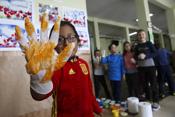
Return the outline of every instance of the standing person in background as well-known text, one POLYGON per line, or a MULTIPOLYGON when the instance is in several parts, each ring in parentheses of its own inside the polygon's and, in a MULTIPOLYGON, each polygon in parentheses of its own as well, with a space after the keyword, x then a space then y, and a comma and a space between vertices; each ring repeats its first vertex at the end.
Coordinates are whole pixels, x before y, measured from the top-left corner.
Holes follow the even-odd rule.
POLYGON ((134 54, 135 52, 135 58, 137 62, 139 73, 139 83, 142 89, 142 95, 145 91, 146 95, 146 98, 151 101, 153 101, 153 102, 152 106, 153 110, 158 110, 160 107, 161 106, 157 103, 159 102, 158 87, 156 77, 156 71, 155 64, 153 58, 156 54, 156 50, 152 43, 146 39, 146 34, 144 30, 139 30, 137 33, 138 40, 138 44, 135 47, 134 54))
POLYGON ((175 96, 175 86, 174 81, 172 77, 171 67, 169 62, 170 58, 170 57, 172 53, 165 48, 160 48, 160 44, 158 42, 156 45, 155 43, 155 46, 157 49, 156 59, 155 57, 157 64, 158 75, 159 89, 160 96, 161 98, 165 97, 165 88, 164 90, 165 80, 168 83, 169 91, 170 94, 174 96, 175 96))
POLYGON ((95 90, 96 96, 98 99, 100 95, 99 94, 101 90, 101 87, 102 85, 106 94, 106 98, 110 98, 110 95, 108 90, 107 85, 104 74, 104 66, 105 65, 101 64, 100 60, 101 62, 101 51, 97 49, 97 50, 94 51, 94 61, 93 59, 94 67, 94 78, 95 90))
POLYGON ((131 49, 131 45, 130 43, 126 41, 126 43, 125 41, 123 45, 124 49, 123 53, 125 68, 125 72, 126 72, 125 74, 126 80, 128 87, 129 96, 131 97, 132 96, 138 97, 138 74, 136 66, 136 62, 134 58, 134 55, 131 49))
POLYGON ((114 41, 109 45, 109 49, 111 53, 111 54, 107 56, 105 55, 105 51, 103 51, 102 56, 101 63, 106 64, 107 64, 108 68, 108 77, 111 82, 112 89, 113 93, 114 100, 117 102, 120 102, 121 100, 121 82, 123 77, 124 79, 124 67, 123 58, 121 54, 117 53, 118 41, 114 41))
POLYGON ((174 73, 175 71, 175 60, 174 62, 175 58, 175 50, 173 51, 172 52, 172 56, 171 60, 173 71, 174 73))

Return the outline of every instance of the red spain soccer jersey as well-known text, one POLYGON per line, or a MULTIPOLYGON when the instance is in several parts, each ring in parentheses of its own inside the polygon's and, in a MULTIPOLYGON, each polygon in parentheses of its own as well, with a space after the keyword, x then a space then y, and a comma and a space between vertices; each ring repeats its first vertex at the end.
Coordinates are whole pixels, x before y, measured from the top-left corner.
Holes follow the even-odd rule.
POLYGON ((89 69, 87 63, 83 60, 77 57, 77 58, 72 59, 66 63, 64 67, 62 69, 55 71, 52 79, 54 88, 53 87, 53 91, 57 91, 57 117, 94 117, 94 116, 93 112, 98 113, 99 113, 103 110, 100 109, 95 97, 92 92, 92 85, 91 83, 89 69))

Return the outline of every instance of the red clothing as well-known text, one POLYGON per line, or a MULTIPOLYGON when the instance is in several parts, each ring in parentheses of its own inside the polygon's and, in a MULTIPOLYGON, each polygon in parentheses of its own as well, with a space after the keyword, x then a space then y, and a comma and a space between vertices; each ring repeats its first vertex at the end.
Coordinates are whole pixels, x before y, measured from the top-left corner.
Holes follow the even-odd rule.
POLYGON ((71 62, 72 60, 67 62, 64 67, 60 70, 56 71, 55 72, 52 79, 54 88, 53 87, 53 91, 57 90, 57 117, 94 117, 94 116, 93 112, 98 113, 102 112, 102 110, 100 109, 95 97, 92 92, 92 86, 90 78, 90 74, 89 69, 87 63, 83 60, 79 58, 78 57, 75 61, 71 62))
POLYGON ((136 69, 136 64, 132 63, 131 61, 132 57, 133 59, 134 57, 132 52, 126 52, 125 56, 124 54, 124 58, 125 68, 128 69, 136 69))

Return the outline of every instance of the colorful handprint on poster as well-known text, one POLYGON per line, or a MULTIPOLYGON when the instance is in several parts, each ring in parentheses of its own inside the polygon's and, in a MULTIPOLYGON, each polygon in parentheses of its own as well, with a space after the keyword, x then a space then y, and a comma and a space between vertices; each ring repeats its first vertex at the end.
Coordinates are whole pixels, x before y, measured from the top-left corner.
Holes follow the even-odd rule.
POLYGON ((61 9, 58 7, 57 7, 50 5, 45 5, 40 3, 38 6, 39 6, 39 22, 41 19, 41 15, 42 17, 43 13, 47 13, 48 14, 49 20, 51 23, 54 23, 58 17, 58 15, 62 15, 60 13, 61 9))
POLYGON ((86 12, 82 10, 68 8, 64 7, 64 11, 63 18, 65 21, 68 21, 75 25, 77 27, 82 27, 86 28, 87 24, 86 22, 87 18, 86 12))
POLYGON ((90 41, 89 43, 89 36, 87 31, 85 30, 77 30, 80 40, 80 49, 83 50, 88 50, 90 48, 89 45, 90 41))
POLYGON ((0 0, 0 18, 3 19, 21 20, 22 20, 26 17, 28 17, 32 19, 32 0, 0 0))
MULTIPOLYGON (((20 50, 19 46, 15 39, 15 26, 17 25, 2 24, 0 24, 0 50, 3 50, 1 51, 6 50, 11 50, 9 51, 14 50, 20 50)), ((25 33, 24 29, 22 29, 22 32, 25 33)))

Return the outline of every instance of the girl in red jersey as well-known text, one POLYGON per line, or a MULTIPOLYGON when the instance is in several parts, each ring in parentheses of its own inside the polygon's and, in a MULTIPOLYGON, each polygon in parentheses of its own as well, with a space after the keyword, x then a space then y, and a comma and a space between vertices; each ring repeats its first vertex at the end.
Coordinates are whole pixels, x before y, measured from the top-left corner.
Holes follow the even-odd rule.
MULTIPOLYGON (((46 86, 41 88, 39 82, 35 82, 31 81, 31 94, 34 99, 38 100, 42 100, 48 97, 54 93, 56 93, 56 97, 57 117, 94 117, 93 111, 94 112, 101 116, 101 114, 102 110, 100 109, 95 97, 93 94, 89 68, 87 62, 75 55, 77 51, 79 43, 79 37, 76 31, 74 26, 69 22, 61 21, 59 42, 56 48, 55 48, 58 53, 62 51, 67 45, 69 43, 75 43, 75 47, 73 51, 71 56, 64 66, 64 67, 54 72, 52 79, 53 80, 49 84, 45 84, 46 86)), ((40 73, 32 77, 31 80, 35 77, 39 78, 38 79, 44 75, 44 72, 41 71, 40 73)))

